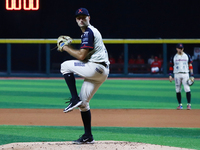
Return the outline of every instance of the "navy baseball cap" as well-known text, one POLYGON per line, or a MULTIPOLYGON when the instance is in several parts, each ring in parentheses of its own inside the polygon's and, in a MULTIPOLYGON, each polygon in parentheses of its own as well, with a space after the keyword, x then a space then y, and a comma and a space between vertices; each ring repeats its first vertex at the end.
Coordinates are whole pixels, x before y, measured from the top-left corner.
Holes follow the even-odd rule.
POLYGON ((176 48, 184 48, 183 44, 180 43, 176 45, 176 48))
POLYGON ((79 15, 83 15, 90 16, 88 10, 85 8, 80 8, 76 11, 75 16, 77 17, 79 15))

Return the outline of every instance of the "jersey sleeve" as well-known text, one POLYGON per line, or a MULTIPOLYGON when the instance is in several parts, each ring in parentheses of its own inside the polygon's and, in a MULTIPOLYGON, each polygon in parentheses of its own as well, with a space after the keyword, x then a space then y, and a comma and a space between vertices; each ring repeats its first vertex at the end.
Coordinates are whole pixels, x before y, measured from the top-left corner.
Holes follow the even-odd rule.
POLYGON ((85 48, 90 49, 94 49, 94 35, 92 31, 91 29, 90 31, 89 27, 82 35, 81 40, 81 44, 80 48, 83 49, 87 49, 85 48))
POLYGON ((173 64, 174 66, 173 59, 173 55, 170 59, 169 66, 169 74, 171 75, 173 72, 173 64))
POLYGON ((193 61, 190 55, 188 54, 187 53, 188 59, 188 64, 192 63, 193 61))

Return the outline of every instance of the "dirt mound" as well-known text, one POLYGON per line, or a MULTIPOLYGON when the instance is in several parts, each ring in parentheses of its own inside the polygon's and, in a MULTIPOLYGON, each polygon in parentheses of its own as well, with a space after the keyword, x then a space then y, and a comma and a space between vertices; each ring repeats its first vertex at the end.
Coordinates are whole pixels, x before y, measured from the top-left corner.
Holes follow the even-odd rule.
POLYGON ((75 145, 70 142, 43 142, 25 143, 14 143, 3 145, 0 146, 0 150, 123 150, 133 150, 131 149, 138 150, 189 150, 189 149, 173 147, 157 145, 146 144, 142 143, 127 142, 117 141, 96 141, 95 144, 89 144, 75 145))

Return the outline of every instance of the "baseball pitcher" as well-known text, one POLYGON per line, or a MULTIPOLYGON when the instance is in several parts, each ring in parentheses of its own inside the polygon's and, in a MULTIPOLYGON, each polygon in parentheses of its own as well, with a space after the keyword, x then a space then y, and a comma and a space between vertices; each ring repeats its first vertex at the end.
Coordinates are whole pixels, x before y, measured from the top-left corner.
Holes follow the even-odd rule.
POLYGON ((109 73, 109 65, 110 63, 108 58, 108 54, 100 33, 95 27, 90 24, 90 16, 88 10, 85 8, 80 8, 75 12, 76 21, 82 32, 81 39, 81 45, 79 50, 76 50, 70 46, 72 41, 71 37, 67 36, 60 36, 57 41, 58 51, 65 51, 78 60, 72 60, 66 61, 61 64, 61 73, 62 73, 70 91, 72 97, 69 102, 68 106, 62 111, 66 113, 71 111, 78 106, 80 110, 85 132, 78 140, 73 141, 74 144, 84 144, 82 143, 93 144, 94 141, 91 129, 91 114, 90 109, 89 102, 95 93, 101 85, 107 78, 109 73), (84 81, 82 85, 80 93, 78 95, 76 87, 74 73, 84 78, 84 81))

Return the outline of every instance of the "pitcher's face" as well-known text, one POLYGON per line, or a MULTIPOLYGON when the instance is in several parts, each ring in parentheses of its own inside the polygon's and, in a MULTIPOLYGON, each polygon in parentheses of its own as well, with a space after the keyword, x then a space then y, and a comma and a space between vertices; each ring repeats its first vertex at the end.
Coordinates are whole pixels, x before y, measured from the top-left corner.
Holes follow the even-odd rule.
POLYGON ((76 17, 76 21, 78 25, 80 28, 85 27, 87 27, 89 25, 90 17, 91 16, 82 15, 80 15, 76 17))

